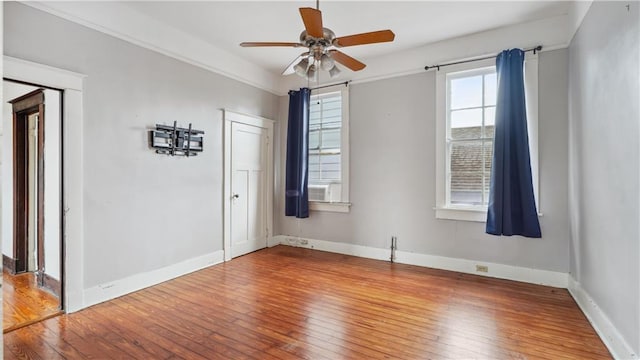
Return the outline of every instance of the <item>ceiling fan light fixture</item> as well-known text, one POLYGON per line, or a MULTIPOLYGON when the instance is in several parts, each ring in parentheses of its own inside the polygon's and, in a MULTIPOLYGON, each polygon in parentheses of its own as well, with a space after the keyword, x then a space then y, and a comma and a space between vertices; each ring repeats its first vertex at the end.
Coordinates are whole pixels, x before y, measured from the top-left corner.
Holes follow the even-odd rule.
POLYGON ((326 71, 330 71, 335 66, 335 62, 333 58, 329 55, 325 53, 321 57, 320 61, 322 70, 326 71))
POLYGON ((308 80, 312 81, 316 81, 316 67, 315 65, 311 65, 308 70, 307 72, 307 76, 308 80))
POLYGON ((341 71, 340 70, 335 64, 329 71, 328 69, 331 78, 332 78, 339 75, 341 71))
POLYGON ((302 77, 306 77, 307 75, 307 70, 309 66, 309 62, 307 58, 303 58, 299 63, 294 66, 294 70, 296 74, 302 77))

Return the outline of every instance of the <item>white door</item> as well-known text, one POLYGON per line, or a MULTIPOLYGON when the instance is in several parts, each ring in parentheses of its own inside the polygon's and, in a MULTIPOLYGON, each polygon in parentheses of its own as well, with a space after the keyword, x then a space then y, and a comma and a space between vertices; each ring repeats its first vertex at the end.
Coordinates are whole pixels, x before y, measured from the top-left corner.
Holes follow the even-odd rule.
POLYGON ((267 247, 267 213, 266 209, 267 183, 267 130, 263 128, 234 122, 231 127, 231 224, 230 228, 231 248, 231 256, 235 257, 267 247))

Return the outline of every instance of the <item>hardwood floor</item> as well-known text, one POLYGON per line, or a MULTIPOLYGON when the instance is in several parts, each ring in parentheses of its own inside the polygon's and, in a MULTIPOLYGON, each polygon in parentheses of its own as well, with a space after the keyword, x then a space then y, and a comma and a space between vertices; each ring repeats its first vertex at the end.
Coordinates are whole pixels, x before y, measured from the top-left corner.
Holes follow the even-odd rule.
POLYGON ((52 294, 39 288, 36 284, 34 273, 25 273, 13 275, 3 271, 3 332, 5 333, 47 318, 60 314, 58 298, 52 294))
POLYGON ((396 358, 405 359, 492 358, 603 359, 611 357, 567 290, 340 255, 306 249, 278 246, 241 257, 72 314, 59 316, 4 335, 4 358, 59 359, 105 358, 124 359, 271 359, 355 359, 396 358))

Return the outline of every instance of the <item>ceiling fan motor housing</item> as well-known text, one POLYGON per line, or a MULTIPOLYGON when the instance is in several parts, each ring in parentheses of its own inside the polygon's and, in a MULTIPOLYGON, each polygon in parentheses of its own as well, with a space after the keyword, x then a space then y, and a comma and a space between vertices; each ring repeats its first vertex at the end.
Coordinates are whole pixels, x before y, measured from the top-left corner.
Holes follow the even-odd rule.
POLYGON ((305 29, 300 35, 300 43, 309 48, 314 55, 318 60, 325 53, 327 48, 333 45, 333 42, 336 37, 334 32, 327 28, 323 28, 323 38, 317 38, 309 35, 305 29))

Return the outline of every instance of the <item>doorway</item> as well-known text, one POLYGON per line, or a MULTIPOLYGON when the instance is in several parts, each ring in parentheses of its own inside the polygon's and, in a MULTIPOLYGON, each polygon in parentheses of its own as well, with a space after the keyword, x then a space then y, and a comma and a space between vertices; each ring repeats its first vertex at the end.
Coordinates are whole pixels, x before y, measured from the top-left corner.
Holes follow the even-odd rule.
POLYGON ((62 283, 60 188, 61 167, 60 154, 61 91, 12 81, 4 79, 3 84, 2 166, 2 199, 3 305, 3 331, 7 332, 59 314, 63 311, 61 297, 62 283))
POLYGON ((13 175, 14 193, 13 200, 14 216, 13 257, 15 273, 35 272, 39 286, 43 286, 44 282, 44 162, 44 89, 38 89, 9 101, 12 106, 13 130, 13 175))
POLYGON ((224 110, 225 126, 225 180, 224 243, 225 261, 266 247, 269 237, 272 233, 273 164, 273 150, 272 145, 274 121, 224 110))

